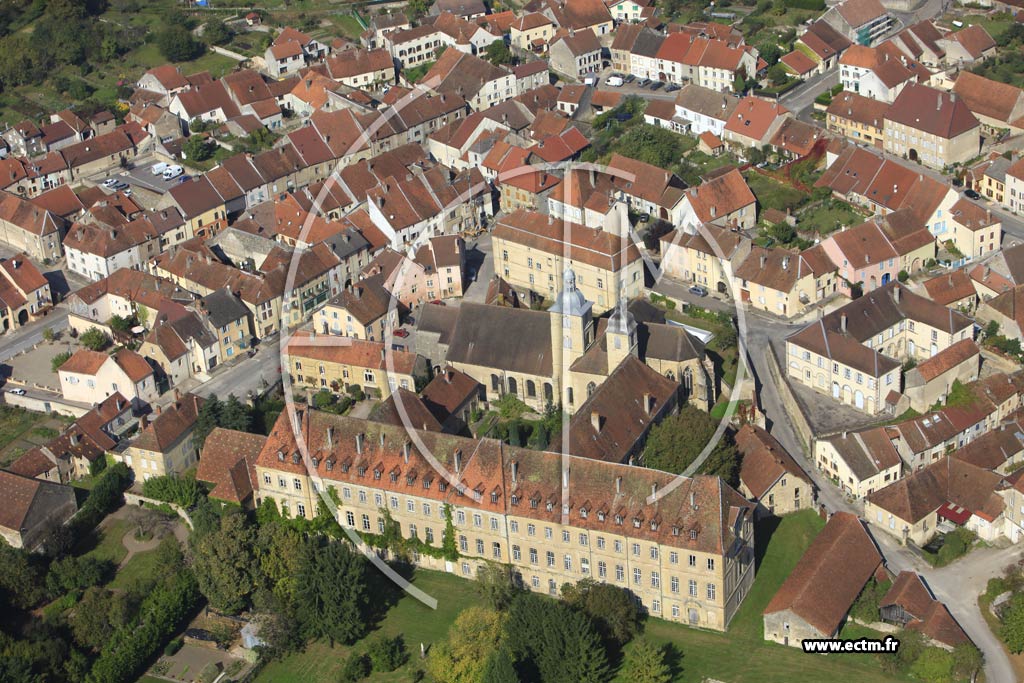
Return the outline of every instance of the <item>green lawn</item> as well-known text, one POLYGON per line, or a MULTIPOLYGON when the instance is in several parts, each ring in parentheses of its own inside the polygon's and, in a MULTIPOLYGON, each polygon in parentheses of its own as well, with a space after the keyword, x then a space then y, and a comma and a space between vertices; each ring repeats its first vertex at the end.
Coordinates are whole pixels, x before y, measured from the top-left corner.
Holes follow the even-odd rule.
POLYGON ((358 39, 364 29, 354 15, 350 14, 337 14, 329 17, 331 21, 344 38, 345 37, 354 40, 358 39))
MULTIPOLYGON (((767 544, 755 583, 727 634, 699 630, 653 618, 646 620, 646 635, 657 644, 671 643, 681 655, 675 667, 674 682, 695 683, 711 678, 736 683, 895 683, 906 680, 884 675, 871 655, 835 657, 804 655, 801 650, 764 642, 762 632, 761 612, 824 523, 814 512, 806 511, 783 519, 767 544)), ((411 655, 410 662, 394 673, 380 676, 374 673, 372 680, 403 682, 415 680, 414 674, 422 668, 418 655, 420 642, 428 646, 442 639, 459 612, 479 600, 470 583, 451 575, 418 570, 413 584, 438 599, 438 610, 431 610, 408 595, 403 597, 382 622, 379 631, 389 634, 402 634, 411 655)), ((344 659, 352 649, 315 642, 303 652, 266 665, 256 679, 256 683, 311 683, 336 681, 344 659)))
POLYGON ((47 418, 45 414, 32 412, 15 406, 1 405, 0 410, 0 467, 6 467, 24 452, 6 448, 13 442, 47 418))
MULTIPOLYGON (((123 61, 125 76, 131 80, 149 69, 167 63, 156 43, 146 43, 125 55, 123 61)), ((176 63, 182 73, 187 75, 208 70, 215 79, 231 71, 238 64, 236 60, 208 51, 194 61, 176 63)))
POLYGON ((92 536, 83 542, 92 546, 85 554, 99 560, 106 560, 118 565, 128 553, 122 542, 124 535, 133 531, 133 527, 124 519, 114 519, 106 527, 94 530, 92 536))
POLYGON ((804 654, 801 650, 763 641, 762 612, 824 523, 813 511, 804 511, 782 519, 765 547, 763 543, 764 525, 759 526, 758 541, 764 549, 754 584, 726 634, 698 630, 656 619, 648 619, 646 627, 647 636, 655 643, 671 643, 681 654, 674 682, 698 683, 708 677, 733 683, 853 683, 880 683, 907 680, 884 674, 871 654, 834 657, 804 654))
MULTIPOLYGON (((373 673, 373 681, 414 681, 416 672, 422 668, 419 654, 420 642, 428 646, 445 638, 449 627, 461 610, 480 601, 471 583, 452 575, 417 569, 413 584, 438 600, 437 610, 432 610, 407 594, 390 610, 377 631, 392 635, 402 634, 410 654, 410 661, 396 672, 382 675, 373 673)), ((307 647, 305 651, 266 665, 256 679, 256 683, 311 683, 336 681, 345 656, 353 649, 340 646, 330 647, 327 643, 317 642, 307 647)), ((361 643, 353 647, 360 650, 361 643)))
POLYGON ((745 175, 748 185, 762 208, 773 208, 783 211, 787 209, 794 210, 805 203, 808 199, 808 195, 790 186, 782 184, 760 173, 749 171, 745 175))
MULTIPOLYGON (((117 573, 115 577, 107 587, 127 590, 133 586, 138 580, 151 575, 158 569, 158 554, 155 549, 135 554, 117 573)), ((134 529, 129 529, 127 533, 134 533, 134 529)))
POLYGON ((835 231, 843 224, 848 227, 862 223, 865 219, 864 215, 846 202, 836 199, 829 199, 805 211, 798 214, 798 229, 802 231, 813 231, 823 236, 835 231))

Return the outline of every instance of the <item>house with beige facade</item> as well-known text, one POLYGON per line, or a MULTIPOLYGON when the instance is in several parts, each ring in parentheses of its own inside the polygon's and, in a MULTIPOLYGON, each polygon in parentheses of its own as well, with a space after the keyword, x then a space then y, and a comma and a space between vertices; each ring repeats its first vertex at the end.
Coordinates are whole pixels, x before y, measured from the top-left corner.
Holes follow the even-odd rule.
POLYGON ((58 370, 62 396, 66 399, 92 405, 100 402, 115 393, 119 393, 133 403, 144 404, 155 401, 159 393, 153 369, 143 356, 125 348, 112 355, 80 348, 58 370))
POLYGON ((796 461, 774 437, 758 426, 746 424, 735 434, 735 443, 742 457, 739 475, 740 484, 739 489, 740 493, 759 504, 759 508, 769 514, 779 516, 804 509, 812 509, 815 503, 816 495, 814 483, 796 461))
POLYGON ((190 393, 179 397, 167 407, 156 406, 153 415, 141 417, 139 425, 139 433, 118 456, 133 472, 136 480, 145 481, 152 477, 171 475, 181 475, 198 462, 199 450, 193 435, 203 399, 190 393))
POLYGON ((954 94, 913 83, 904 87, 885 114, 884 148, 886 152, 940 170, 956 164, 968 161, 978 156, 981 148, 981 125, 964 101, 954 94))

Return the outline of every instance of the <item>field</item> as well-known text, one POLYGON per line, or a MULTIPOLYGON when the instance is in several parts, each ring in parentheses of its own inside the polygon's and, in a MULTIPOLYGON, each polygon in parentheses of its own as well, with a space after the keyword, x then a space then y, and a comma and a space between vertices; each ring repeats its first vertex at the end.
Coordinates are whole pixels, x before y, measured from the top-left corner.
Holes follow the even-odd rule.
POLYGON ((780 183, 760 173, 752 171, 745 174, 748 185, 755 196, 761 208, 772 208, 783 211, 788 209, 794 210, 803 205, 808 200, 808 195, 794 188, 780 183))
MULTIPOLYGON (((761 558, 756 581, 727 634, 698 630, 656 619, 647 619, 645 633, 656 644, 671 643, 681 656, 675 664, 673 681, 677 683, 698 683, 709 677, 734 683, 811 683, 853 681, 860 683, 896 683, 905 679, 884 675, 871 655, 831 657, 805 655, 800 650, 767 643, 762 638, 761 613, 809 543, 825 523, 815 514, 808 511, 784 518, 775 530, 761 558)), ((403 634, 411 655, 410 662, 392 674, 372 677, 376 681, 413 681, 421 666, 418 656, 420 642, 428 647, 442 638, 460 610, 479 601, 474 590, 464 580, 445 574, 418 570, 413 583, 439 600, 438 611, 432 611, 407 595, 390 611, 379 630, 389 634, 403 634)), ((257 683, 311 683, 336 681, 343 659, 352 649, 315 642, 303 652, 266 665, 256 679, 257 683)))
POLYGON ((7 467, 35 443, 40 443, 47 440, 34 431, 44 422, 48 424, 52 421, 45 414, 32 412, 17 407, 2 405, 0 409, 0 467, 7 467), (21 439, 29 439, 25 443, 21 439))
POLYGON ((849 204, 835 199, 828 199, 798 214, 798 221, 797 228, 802 232, 812 231, 823 236, 827 235, 844 225, 848 227, 862 223, 867 218, 849 204))

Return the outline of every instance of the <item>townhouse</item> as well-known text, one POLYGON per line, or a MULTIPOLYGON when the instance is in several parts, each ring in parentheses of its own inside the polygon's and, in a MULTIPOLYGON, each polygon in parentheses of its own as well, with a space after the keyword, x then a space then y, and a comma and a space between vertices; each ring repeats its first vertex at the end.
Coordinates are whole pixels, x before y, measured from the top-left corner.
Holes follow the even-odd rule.
POLYGON ((754 226, 757 220, 756 199, 739 170, 733 169, 696 187, 687 189, 684 194, 679 223, 688 232, 696 232, 696 226, 707 224, 723 227, 747 229, 754 226))
POLYGON ((190 393, 183 396, 176 396, 175 401, 166 407, 156 406, 152 416, 141 416, 139 423, 139 433, 117 457, 131 469, 136 480, 144 481, 157 476, 182 475, 199 461, 199 450, 194 437, 199 410, 205 400, 190 393))
POLYGON ((739 429, 735 436, 736 447, 742 457, 739 475, 739 490, 746 498, 759 502, 759 509, 773 515, 781 515, 813 507, 816 499, 815 485, 796 461, 773 436, 758 426, 747 424, 739 429))
POLYGON ((0 241, 38 261, 47 262, 59 260, 62 254, 61 242, 66 231, 67 222, 55 214, 29 201, 8 192, 0 192, 0 241))
POLYGON ((554 35, 556 28, 554 22, 538 12, 529 12, 521 15, 513 22, 510 28, 510 43, 512 47, 525 51, 544 52, 550 40, 554 35))
POLYGON ((511 99, 517 95, 515 75, 503 67, 496 66, 485 60, 449 47, 437 60, 422 79, 422 84, 437 94, 456 95, 465 99, 473 110, 481 111, 511 99))
POLYGON ((452 524, 458 556, 446 561, 432 552, 415 552, 412 560, 423 566, 444 569, 471 579, 484 560, 511 563, 529 589, 557 595, 561 584, 588 577, 630 589, 653 615, 698 627, 725 630, 749 589, 753 578, 752 506, 719 479, 700 476, 686 480, 652 504, 646 497, 665 488, 671 477, 656 471, 576 457, 510 448, 495 441, 469 439, 416 430, 416 439, 446 471, 436 472, 402 428, 303 410, 301 428, 309 453, 299 453, 288 419, 280 418, 255 464, 260 499, 271 500, 288 514, 312 518, 321 494, 333 490, 340 504, 331 507, 343 526, 365 533, 395 532, 434 548, 441 548, 443 528, 452 524), (558 464, 561 457, 569 458, 560 473, 558 464))
POLYGON ((393 59, 386 49, 380 48, 366 51, 357 49, 337 53, 324 60, 324 66, 329 77, 333 80, 353 88, 365 89, 394 83, 396 74, 393 59))
POLYGON ((787 376, 791 380, 870 414, 885 411, 890 391, 901 391, 901 364, 905 359, 925 360, 959 341, 973 337, 973 321, 964 315, 911 292, 899 283, 890 283, 809 324, 786 339, 787 376))
POLYGON ((856 93, 844 91, 835 96, 826 110, 826 127, 828 131, 839 134, 855 143, 865 143, 881 149, 886 141, 884 135, 886 115, 891 105, 856 93))
POLYGON ((39 270, 28 258, 26 254, 20 253, 8 258, 0 259, 0 323, 4 332, 24 325, 46 314, 52 307, 53 299, 49 282, 39 270))
POLYGON ((1012 134, 1017 134, 1024 130, 1024 90, 1011 85, 992 80, 965 70, 960 72, 953 84, 952 91, 961 99, 980 122, 986 134, 994 134, 1007 129, 1012 134))
POLYGON ((58 370, 61 392, 65 399, 91 405, 98 403, 118 392, 135 405, 151 403, 158 397, 159 393, 153 369, 141 355, 128 349, 122 349, 111 355, 79 348, 58 370))
POLYGON ((432 236, 410 254, 389 248, 382 250, 361 273, 362 281, 379 275, 383 280, 383 286, 403 309, 412 309, 425 302, 448 298, 462 297, 466 255, 465 242, 457 235, 432 236))
POLYGON ((147 218, 141 216, 121 225, 103 226, 92 223, 79 223, 72 226, 64 240, 64 245, 69 270, 94 282, 110 275, 121 268, 142 269, 147 261, 157 255, 161 249, 160 233, 147 218))
POLYGON ((747 259, 752 247, 752 241, 738 230, 727 229, 711 224, 702 224, 691 234, 681 230, 675 230, 661 236, 661 267, 664 273, 671 277, 702 286, 720 294, 729 294, 734 281, 733 268, 747 259))
POLYGON ((832 7, 820 18, 826 23, 849 40, 860 46, 869 46, 879 41, 893 26, 895 21, 879 0, 846 0, 832 7))
POLYGON ((785 317, 796 315, 835 290, 834 278, 829 277, 835 272, 835 267, 829 259, 819 252, 808 254, 791 252, 784 249, 755 246, 741 263, 735 267, 734 277, 735 283, 733 291, 738 292, 739 300, 749 307, 785 317))
POLYGON ((885 487, 899 479, 903 470, 903 461, 897 448, 898 440, 892 432, 883 427, 857 431, 846 431, 826 437, 815 439, 813 447, 815 466, 844 492, 856 498, 861 498, 885 487))
POLYGON ((665 37, 656 54, 659 72, 658 79, 680 85, 689 82, 720 92, 735 92, 734 84, 737 78, 753 78, 768 65, 758 58, 756 49, 750 46, 734 47, 721 40, 702 38, 689 33, 673 33, 665 37))
POLYGON ((290 379, 298 387, 314 392, 326 389, 338 393, 344 393, 348 387, 355 385, 371 396, 386 399, 397 389, 415 390, 417 378, 425 382, 426 370, 422 357, 410 352, 390 350, 384 342, 350 338, 320 337, 314 332, 298 331, 289 338, 284 354, 290 379))
POLYGON ((399 314, 405 308, 396 301, 396 305, 392 306, 392 295, 384 286, 385 278, 380 274, 356 282, 331 299, 321 308, 315 311, 313 321, 313 329, 325 335, 331 334, 373 341, 387 339, 398 324, 399 314))
POLYGON ((589 29, 598 37, 613 33, 613 21, 610 10, 602 0, 532 0, 522 8, 529 12, 539 12, 555 23, 559 29, 580 31, 589 29))
POLYGON ((638 250, 628 237, 608 231, 554 219, 536 212, 519 210, 499 220, 493 230, 493 252, 495 260, 495 272, 515 287, 534 292, 548 299, 554 299, 562 283, 563 273, 571 269, 575 272, 576 284, 598 313, 612 309, 622 295, 630 299, 640 296, 643 285, 643 264, 638 250))
POLYGON ((885 115, 884 149, 889 153, 919 162, 931 168, 941 169, 970 160, 978 155, 981 147, 980 124, 964 102, 953 93, 947 93, 917 84, 908 84, 895 99, 885 115))
POLYGON ((819 73, 823 73, 836 66, 841 55, 853 44, 849 39, 826 22, 821 20, 817 20, 810 24, 803 33, 798 36, 794 42, 794 51, 800 52, 814 62, 819 73))
POLYGON ((195 311, 180 305, 164 305, 159 312, 151 330, 139 347, 139 353, 150 362, 153 367, 159 370, 158 382, 170 386, 177 386, 189 378, 195 377, 202 381, 208 380, 210 371, 219 363, 220 353, 218 336, 208 328, 201 316, 195 311))
POLYGON ((583 81, 585 77, 601 71, 601 45, 593 31, 586 29, 579 31, 571 30, 566 33, 559 33, 550 41, 548 49, 548 57, 551 68, 555 71, 577 81, 583 81))
POLYGON ((720 138, 724 135, 725 125, 739 104, 739 98, 726 93, 722 93, 694 84, 688 84, 680 90, 675 99, 676 115, 689 123, 687 131, 696 136, 709 132, 720 138))
POLYGON ((869 98, 891 104, 907 84, 912 82, 921 83, 926 82, 932 74, 923 65, 901 53, 897 47, 890 43, 884 43, 876 48, 856 45, 846 50, 839 59, 839 67, 840 81, 846 91, 857 93, 869 98))
POLYGON ((790 115, 790 111, 777 102, 771 102, 748 95, 742 99, 732 112, 726 122, 722 139, 736 149, 741 156, 749 148, 761 148, 770 142, 790 115))

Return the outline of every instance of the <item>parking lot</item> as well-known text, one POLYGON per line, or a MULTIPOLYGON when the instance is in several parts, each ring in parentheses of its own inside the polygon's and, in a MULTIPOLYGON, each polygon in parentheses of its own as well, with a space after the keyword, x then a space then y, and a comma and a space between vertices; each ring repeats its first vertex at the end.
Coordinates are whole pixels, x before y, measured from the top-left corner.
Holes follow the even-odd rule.
MULTIPOLYGON (((153 175, 152 170, 153 166, 159 162, 151 161, 129 170, 113 171, 104 175, 91 178, 98 185, 102 185, 107 179, 115 179, 125 183, 135 190, 139 189, 160 195, 164 194, 171 188, 189 178, 187 173, 170 180, 163 179, 161 175, 153 175)), ((115 191, 109 187, 108 191, 115 191)))
POLYGON ((608 71, 601 76, 597 87, 601 90, 620 92, 624 95, 636 95, 650 99, 674 99, 677 92, 682 88, 678 85, 663 83, 654 88, 658 81, 642 84, 644 79, 639 79, 626 74, 608 71), (608 84, 608 78, 618 77, 623 79, 623 83, 617 86, 608 84))

